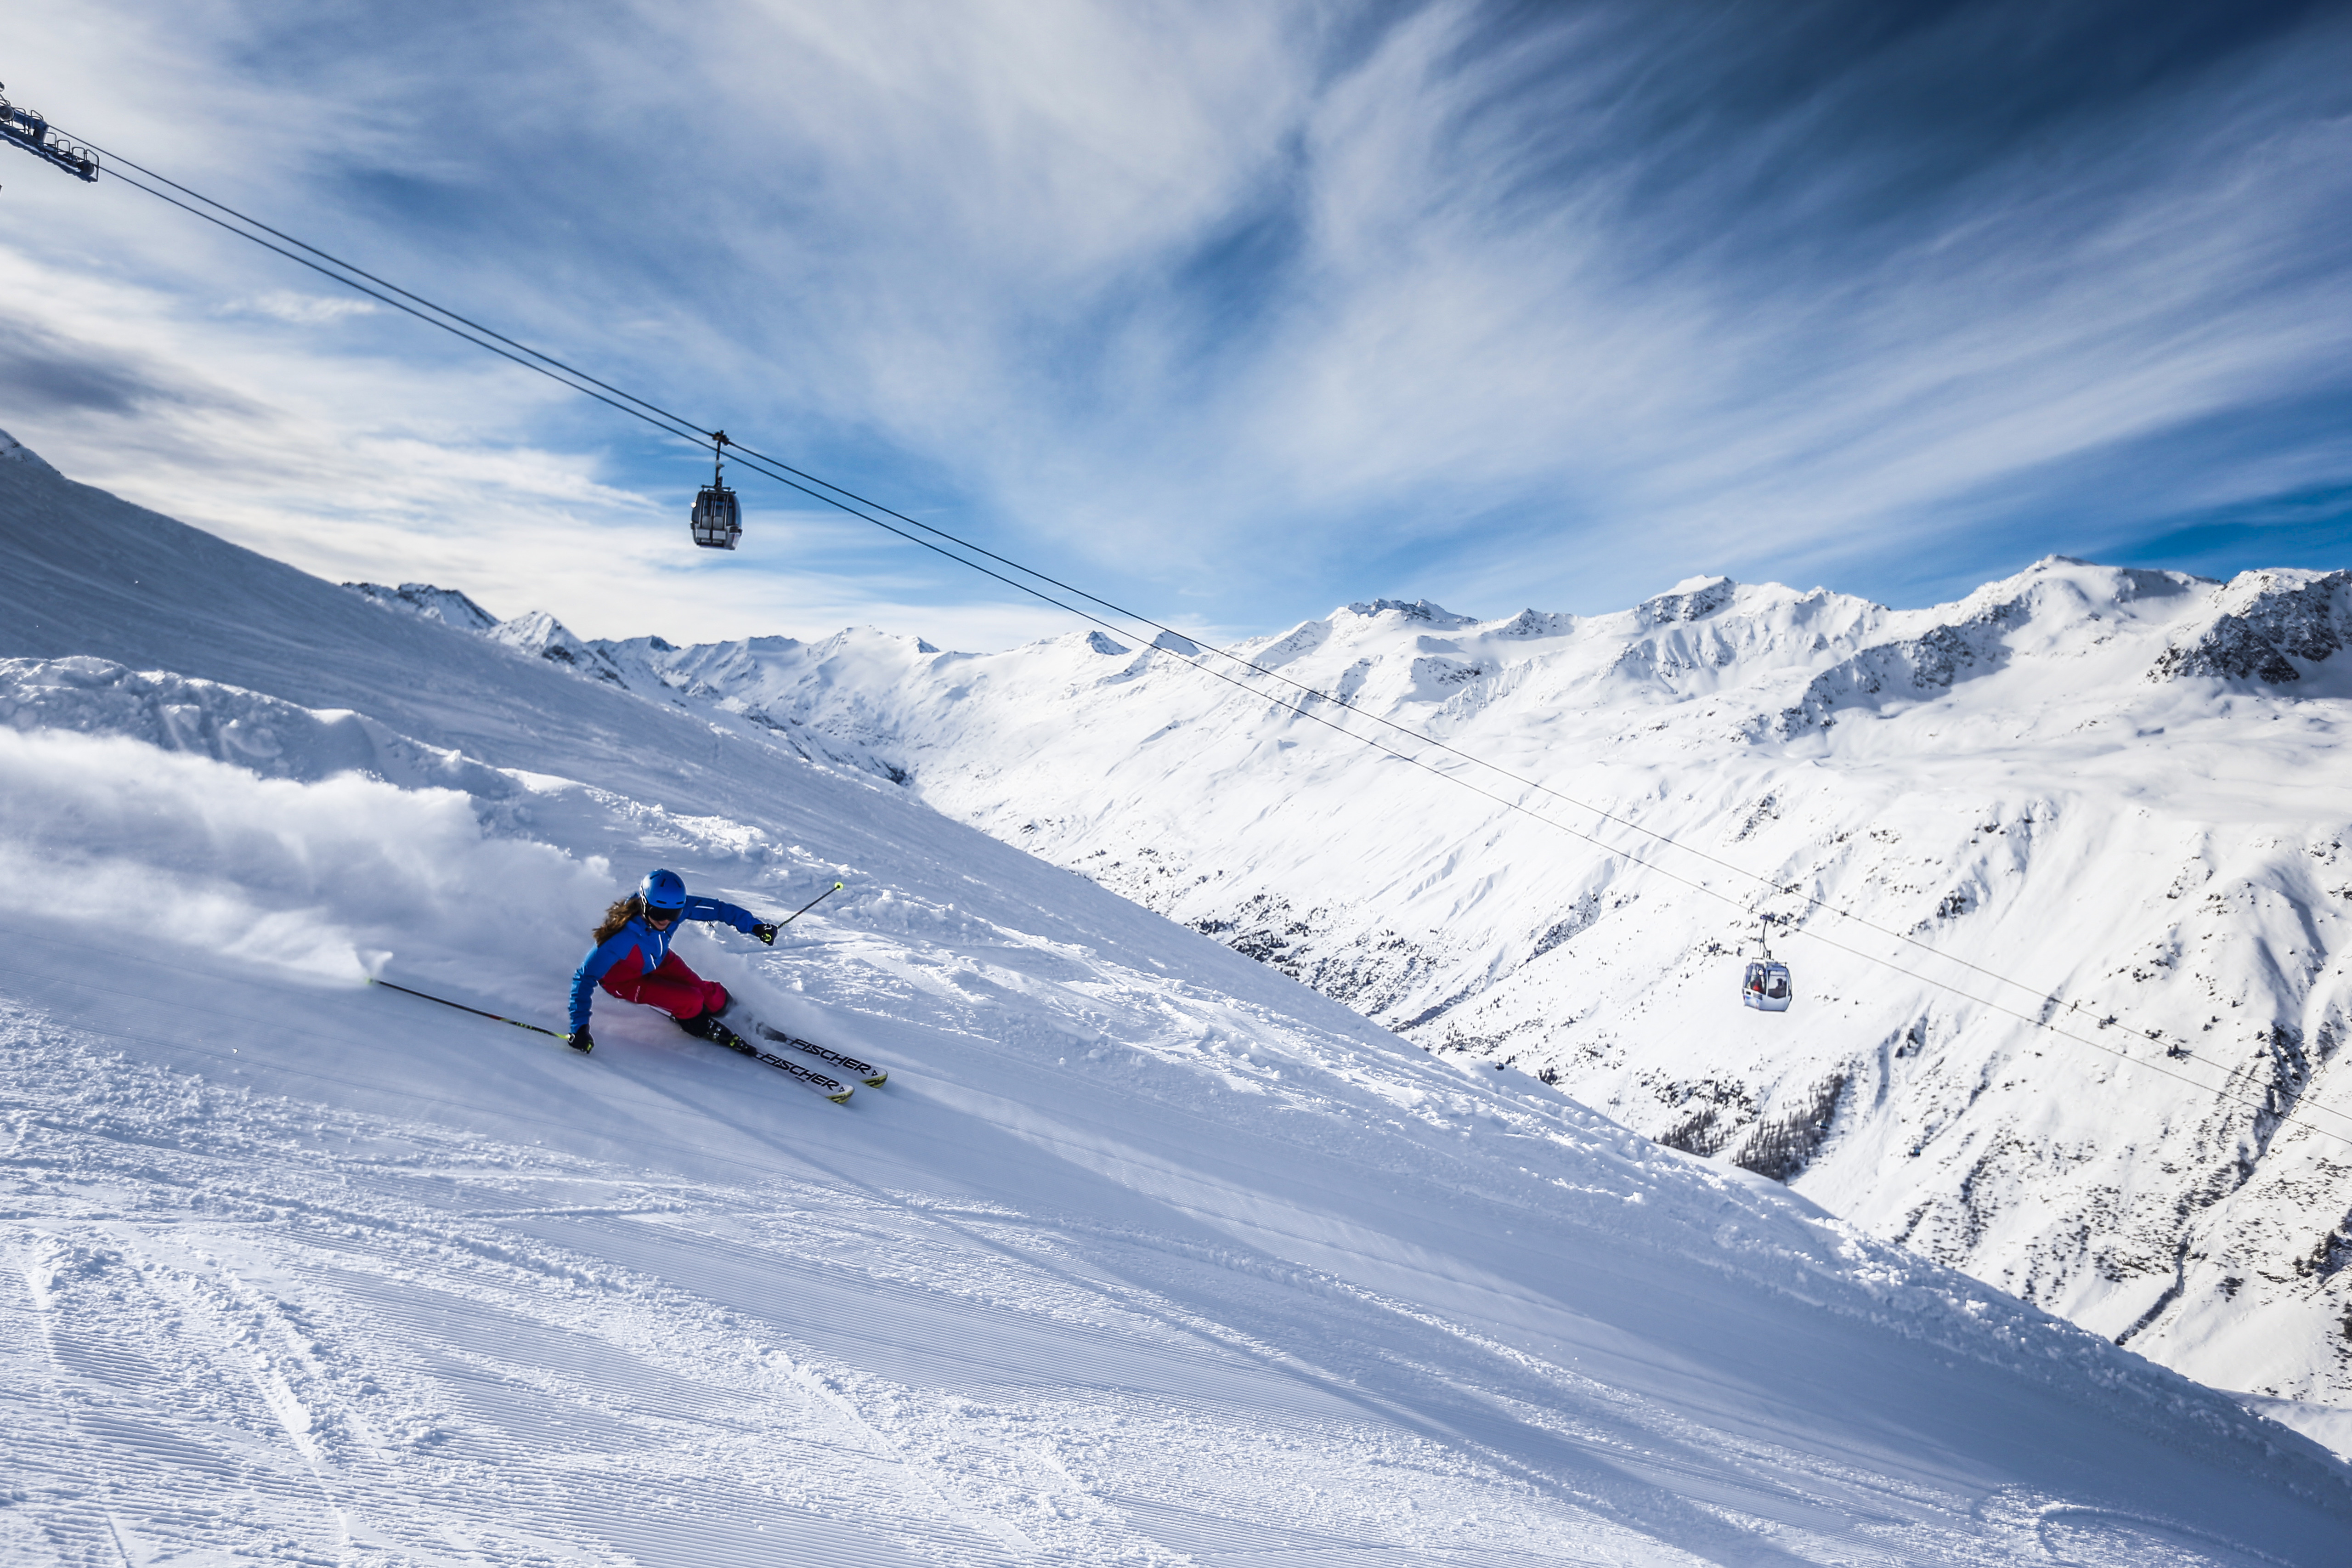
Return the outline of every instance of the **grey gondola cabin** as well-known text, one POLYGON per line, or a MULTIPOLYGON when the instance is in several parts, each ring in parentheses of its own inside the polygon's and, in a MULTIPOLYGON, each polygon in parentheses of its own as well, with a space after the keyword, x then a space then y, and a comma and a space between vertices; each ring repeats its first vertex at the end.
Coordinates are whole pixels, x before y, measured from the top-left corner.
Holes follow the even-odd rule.
POLYGON ((741 533, 740 508, 735 492, 722 483, 723 448, 729 440, 722 430, 714 437, 714 476, 711 483, 701 488, 696 499, 689 525, 694 542, 703 548, 734 550, 741 533))
POLYGON ((1790 1008, 1793 990, 1790 972, 1787 965, 1772 959, 1769 948, 1769 928, 1775 917, 1764 916, 1759 919, 1759 959, 1748 963, 1740 993, 1745 1005, 1763 1011, 1784 1012, 1790 1008))
POLYGON ((1751 962, 1747 967, 1742 994, 1743 1000, 1748 1006, 1762 1010, 1778 1012, 1789 1010, 1792 994, 1790 973, 1786 965, 1776 962, 1751 962))

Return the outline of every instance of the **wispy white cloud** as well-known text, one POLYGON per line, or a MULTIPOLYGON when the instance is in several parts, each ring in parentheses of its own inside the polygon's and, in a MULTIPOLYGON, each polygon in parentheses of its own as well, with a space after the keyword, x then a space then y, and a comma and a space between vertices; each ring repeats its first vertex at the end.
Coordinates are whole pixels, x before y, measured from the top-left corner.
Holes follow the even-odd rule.
POLYGON ((383 308, 373 300, 362 297, 313 295, 277 289, 229 305, 230 313, 252 313, 299 325, 327 325, 352 316, 373 315, 383 308))
MULTIPOLYGON (((2194 9, 1815 7, 1771 20, 1740 8, 1557 7, 969 5, 334 8, 226 0, 157 14, 101 0, 12 38, 12 85, 35 80, 53 118, 631 385, 920 515, 1218 628, 1274 623, 1370 592, 1428 593, 1478 607, 1604 607, 1703 568, 1871 590, 1990 574, 2042 548, 2126 547, 2163 514, 2344 477, 2352 453, 2307 412, 2352 391, 2352 30, 2325 12, 2218 21, 2194 9)), ((0 239, 0 352, 38 370, 53 395, 0 418, 68 468, 331 574, 444 578, 505 611, 544 605, 590 634, 668 627, 819 632, 835 617, 982 644, 1066 624, 782 492, 746 489, 757 527, 732 561, 680 550, 693 457, 121 190, 81 188, 27 165, 6 179, 20 222, 0 239)))
MULTIPOLYGON (((1431 506, 1515 505, 1568 560, 1488 559, 1458 574, 1476 591, 1540 592, 1601 567, 1619 594, 1677 563, 1771 571, 1795 561, 1853 574, 1892 552, 1968 549, 1951 534, 1984 521, 1965 501, 1981 488, 2138 441, 2253 400, 2346 386, 2352 144, 2340 79, 2315 71, 2312 38, 2103 115, 2090 134, 1985 154, 1880 233, 1850 213, 1874 150, 1806 160, 1801 144, 1825 110, 1809 99, 1716 138, 1719 159, 1692 174, 1665 173, 1683 149, 1628 116, 1629 63, 1575 22, 1549 40, 1539 93, 1509 99, 1494 79, 1526 64, 1507 51, 1471 68, 1473 12, 1427 12, 1318 105, 1313 279, 1262 363, 1258 429, 1280 446, 1261 465, 1322 481, 1299 499, 1320 515, 1371 514, 1424 529, 1431 506), (1550 133, 1575 134, 1578 174, 1526 190, 1550 133), (1769 197, 1746 188, 1772 170, 1769 197)), ((1857 94, 1916 65, 1898 51, 1822 85, 1823 94, 1857 94)), ((1929 34, 1911 52, 1957 51, 1961 41, 1929 34)))

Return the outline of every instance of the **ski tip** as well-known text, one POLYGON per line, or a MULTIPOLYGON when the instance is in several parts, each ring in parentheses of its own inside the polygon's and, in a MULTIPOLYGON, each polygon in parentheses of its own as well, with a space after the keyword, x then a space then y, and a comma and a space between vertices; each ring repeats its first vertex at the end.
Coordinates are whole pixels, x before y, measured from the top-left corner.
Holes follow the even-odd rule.
POLYGON ((829 1094, 825 1096, 831 1102, 837 1104, 847 1104, 854 1094, 854 1089, 845 1088, 838 1093, 829 1094))
POLYGON ((878 1072, 861 1079, 865 1084, 870 1087, 878 1088, 883 1086, 887 1082, 887 1072, 878 1072))

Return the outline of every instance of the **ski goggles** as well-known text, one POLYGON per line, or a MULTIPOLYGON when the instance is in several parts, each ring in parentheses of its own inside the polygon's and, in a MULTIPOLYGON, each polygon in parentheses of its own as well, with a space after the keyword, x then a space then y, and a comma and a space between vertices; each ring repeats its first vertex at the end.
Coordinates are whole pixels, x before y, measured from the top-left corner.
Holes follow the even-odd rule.
POLYGON ((648 907, 644 913, 648 921, 666 922, 677 921, 682 914, 682 908, 659 909, 648 907))

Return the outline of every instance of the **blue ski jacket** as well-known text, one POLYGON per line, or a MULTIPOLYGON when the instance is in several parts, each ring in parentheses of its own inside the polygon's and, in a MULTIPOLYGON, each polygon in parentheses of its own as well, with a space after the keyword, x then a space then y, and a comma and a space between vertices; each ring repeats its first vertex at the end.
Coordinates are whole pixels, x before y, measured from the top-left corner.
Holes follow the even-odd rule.
POLYGON ((573 975, 570 1001, 571 1028, 575 1032, 588 1026, 594 989, 606 973, 634 952, 639 956, 643 973, 651 973, 667 958, 672 940, 687 921, 719 921, 748 935, 757 922, 752 914, 731 903, 699 896, 688 896, 679 919, 669 922, 668 931, 656 931, 641 917, 635 918, 606 941, 588 952, 573 975))

